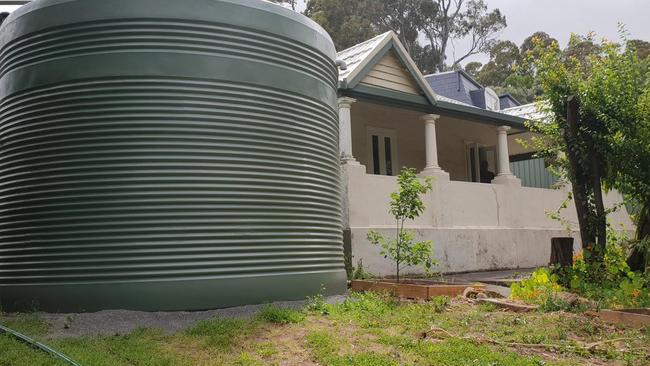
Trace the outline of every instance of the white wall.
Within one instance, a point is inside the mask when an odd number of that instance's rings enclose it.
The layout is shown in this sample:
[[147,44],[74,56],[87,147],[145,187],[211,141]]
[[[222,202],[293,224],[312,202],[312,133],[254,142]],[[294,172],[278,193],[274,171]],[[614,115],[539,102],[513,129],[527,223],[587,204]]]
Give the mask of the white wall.
[[[440,261],[439,272],[455,272],[511,268],[526,268],[548,264],[550,257],[550,242],[552,237],[576,237],[575,248],[580,248],[577,230],[575,209],[572,204],[562,212],[563,216],[575,225],[569,233],[560,223],[547,217],[546,212],[556,210],[567,196],[567,189],[556,190],[449,181],[434,182],[433,190],[423,198],[427,209],[418,219],[408,223],[408,227],[415,230],[419,239],[432,240],[436,258]],[[385,275],[394,273],[393,263],[379,255],[379,249],[366,240],[366,233],[372,229],[394,236],[394,220],[388,212],[389,194],[397,189],[396,178],[365,174],[365,167],[344,165],[342,169],[345,188],[345,221],[350,231],[354,265],[361,259],[366,269],[373,273]],[[610,223],[633,231],[633,225],[624,208],[610,215]],[[621,201],[621,196],[614,191],[606,196],[606,205],[611,208]]]

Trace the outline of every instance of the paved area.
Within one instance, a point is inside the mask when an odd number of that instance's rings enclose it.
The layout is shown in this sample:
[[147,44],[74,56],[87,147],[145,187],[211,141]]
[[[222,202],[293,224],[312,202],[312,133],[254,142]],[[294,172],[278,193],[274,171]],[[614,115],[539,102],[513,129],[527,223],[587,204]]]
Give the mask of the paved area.
[[536,268],[530,268],[528,269],[521,269],[507,270],[493,271],[475,272],[445,275],[444,278],[451,281],[466,282],[480,282],[488,284],[503,286],[510,286],[512,283],[528,277]]
[[[37,313],[40,317],[51,325],[51,330],[46,338],[61,338],[87,336],[101,336],[124,335],[129,333],[138,328],[153,328],[160,329],[168,333],[174,333],[190,327],[200,321],[217,317],[226,318],[233,318],[250,317],[256,314],[265,305],[251,305],[215,310],[191,312],[148,312],[117,310],[102,311],[94,313],[75,313],[65,314]],[[306,301],[292,301],[271,303],[275,306],[290,308],[299,308],[305,306]],[[340,295],[326,298],[326,302],[335,303],[345,300],[345,296]]]

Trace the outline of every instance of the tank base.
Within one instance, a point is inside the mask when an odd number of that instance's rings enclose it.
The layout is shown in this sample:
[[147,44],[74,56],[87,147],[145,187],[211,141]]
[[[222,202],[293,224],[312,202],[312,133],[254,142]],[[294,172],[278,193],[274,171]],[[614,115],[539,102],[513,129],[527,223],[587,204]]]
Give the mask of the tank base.
[[302,300],[309,296],[317,294],[324,288],[324,295],[343,294],[346,290],[346,272],[342,270],[337,272],[274,275],[253,277],[170,281],[158,281],[94,284],[52,285],[0,286],[0,303],[2,311],[42,311],[54,313],[91,312],[103,310],[174,311],[196,311],[281,301]]

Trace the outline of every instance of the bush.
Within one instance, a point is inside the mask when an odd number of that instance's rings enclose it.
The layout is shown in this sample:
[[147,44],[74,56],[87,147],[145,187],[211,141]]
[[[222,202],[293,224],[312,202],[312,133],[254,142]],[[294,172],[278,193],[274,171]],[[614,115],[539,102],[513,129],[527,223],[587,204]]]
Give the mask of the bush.
[[531,274],[530,278],[525,279],[518,283],[514,283],[511,287],[512,292],[510,297],[530,303],[542,305],[548,303],[553,297],[553,293],[563,290],[562,288],[558,283],[558,277],[549,270],[545,268],[540,268]]
[[581,254],[575,255],[573,266],[553,270],[558,276],[560,284],[574,292],[588,298],[599,302],[605,307],[650,307],[650,281],[644,274],[632,271],[627,263],[628,241],[624,234],[609,230],[608,235],[608,242],[603,263],[589,264]]

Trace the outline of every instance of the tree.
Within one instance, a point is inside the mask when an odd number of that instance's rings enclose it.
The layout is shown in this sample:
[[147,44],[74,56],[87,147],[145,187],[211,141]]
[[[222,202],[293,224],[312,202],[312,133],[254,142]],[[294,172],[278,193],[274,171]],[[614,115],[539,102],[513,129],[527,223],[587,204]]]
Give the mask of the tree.
[[397,178],[399,187],[398,191],[391,194],[390,212],[396,219],[396,238],[387,238],[375,231],[370,231],[367,236],[370,242],[381,247],[381,254],[386,258],[392,259],[396,264],[396,278],[398,283],[400,279],[400,265],[405,264],[414,266],[424,264],[427,270],[435,263],[431,257],[432,253],[430,241],[414,242],[415,235],[413,231],[403,229],[405,222],[416,218],[424,211],[425,207],[419,195],[425,194],[432,189],[431,178],[427,177],[423,184],[418,178],[414,169],[404,167]]
[[473,77],[476,78],[483,65],[482,63],[477,61],[472,61],[474,62],[470,62],[465,65],[464,70]]
[[379,34],[372,21],[374,14],[368,14],[378,7],[373,4],[373,0],[357,0],[353,1],[345,0],[310,0],[307,4],[305,15],[311,18],[319,24],[329,33],[333,40],[337,50],[342,50],[367,40]]
[[541,31],[537,31],[530,36],[525,39],[520,46],[520,55],[526,55],[532,53],[533,58],[535,53],[538,50],[548,49],[549,47],[553,47],[554,44],[558,44],[558,41],[545,32]]
[[[573,36],[564,52],[555,44],[549,48],[538,42],[535,51],[540,57],[534,62],[540,84],[543,90],[544,103],[539,104],[549,118],[545,123],[531,124],[531,130],[542,133],[544,137],[536,140],[538,147],[567,173],[573,187],[573,196],[577,210],[585,259],[590,265],[594,279],[599,277],[607,241],[605,232],[607,210],[603,207],[602,190],[606,187],[616,188],[627,197],[641,203],[646,213],[650,203],[650,136],[650,75],[647,62],[640,60],[636,48],[605,42],[597,45],[593,40],[593,34],[585,37]],[[648,227],[648,223],[637,222],[638,227]],[[637,238],[647,240],[647,231],[643,237]]]
[[369,11],[371,15],[373,25],[377,28],[379,32],[385,32],[391,30],[395,32],[409,54],[414,55],[417,48],[421,47],[418,41],[419,34],[428,20],[436,16],[437,10],[436,4],[427,0],[385,0],[372,2],[374,8]]
[[649,42],[642,40],[629,40],[627,43],[627,47],[636,50],[637,55],[640,60],[647,60],[650,55],[650,42]]
[[490,61],[485,65],[481,69],[477,74],[477,79],[481,84],[489,86],[506,86],[506,79],[512,74],[515,67],[521,61],[519,48],[514,42],[508,41],[497,41],[490,50]]
[[450,68],[455,69],[463,61],[473,55],[483,52],[487,52],[494,43],[498,32],[507,26],[506,19],[497,8],[489,13],[484,0],[433,0],[437,5],[437,14],[426,22],[423,31],[432,51],[441,56],[436,67],[436,71],[444,71],[448,45],[452,40],[468,38],[470,42],[468,50],[451,64]]

